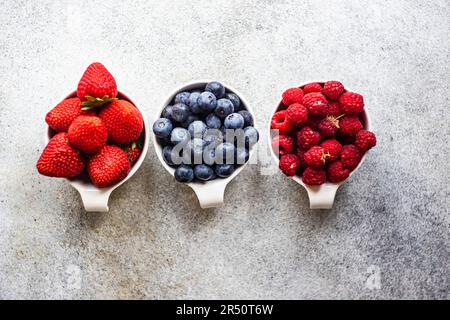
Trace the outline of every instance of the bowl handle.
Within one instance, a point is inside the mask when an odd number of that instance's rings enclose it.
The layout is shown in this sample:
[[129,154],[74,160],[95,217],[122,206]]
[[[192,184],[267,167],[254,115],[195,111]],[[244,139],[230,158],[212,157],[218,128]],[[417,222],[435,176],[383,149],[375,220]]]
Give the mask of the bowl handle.
[[310,203],[310,209],[331,209],[333,205],[335,197],[336,192],[340,185],[324,184],[323,185],[314,187],[312,186],[305,187],[307,191]]
[[212,184],[198,185],[190,185],[194,191],[198,199],[200,206],[202,209],[218,207],[222,206],[224,202],[224,196],[225,190],[227,183],[210,183]]
[[84,207],[87,212],[109,212],[108,201],[112,190],[83,190],[79,191]]

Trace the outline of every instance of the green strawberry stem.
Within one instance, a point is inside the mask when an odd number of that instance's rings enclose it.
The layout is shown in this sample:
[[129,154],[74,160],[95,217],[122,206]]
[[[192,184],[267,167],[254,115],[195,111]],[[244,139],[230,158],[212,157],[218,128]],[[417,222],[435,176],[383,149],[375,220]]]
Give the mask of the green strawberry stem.
[[101,107],[115,100],[117,100],[117,98],[111,98],[110,99],[108,95],[106,95],[101,98],[89,96],[85,96],[86,101],[81,102],[81,103],[84,107],[83,106],[82,110],[92,110],[90,109]]

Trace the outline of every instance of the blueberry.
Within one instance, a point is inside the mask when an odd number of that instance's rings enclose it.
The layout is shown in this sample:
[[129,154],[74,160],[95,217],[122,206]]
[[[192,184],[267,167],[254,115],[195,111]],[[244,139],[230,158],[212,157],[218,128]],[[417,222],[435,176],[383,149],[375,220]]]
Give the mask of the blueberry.
[[207,146],[204,151],[203,154],[203,161],[205,164],[212,165],[216,162],[216,148],[211,146]]
[[229,177],[234,171],[234,166],[231,164],[217,164],[215,168],[215,172],[219,177],[224,178]]
[[205,91],[211,92],[215,95],[217,99],[223,98],[225,95],[225,87],[220,83],[216,81],[215,81],[208,83],[205,88]]
[[254,126],[254,123],[253,116],[250,114],[251,113],[245,110],[243,110],[238,112],[244,119],[244,127],[253,126]]
[[171,142],[175,145],[182,143],[183,144],[187,143],[190,139],[190,135],[188,131],[187,130],[183,128],[177,127],[172,130],[171,137]]
[[223,137],[221,131],[217,129],[208,129],[205,133],[203,137],[203,139],[207,145],[210,145],[214,143],[215,145],[216,146],[223,142]]
[[245,164],[248,160],[249,158],[249,151],[245,148],[237,148],[235,152],[235,163],[239,165]]
[[212,179],[214,175],[214,171],[213,170],[210,166],[203,164],[199,164],[194,167],[194,174],[196,178],[203,181],[207,181]]
[[231,101],[227,99],[222,99],[224,98],[217,100],[217,106],[215,110],[215,114],[221,118],[223,119],[224,118],[230,114],[234,112],[234,107]]
[[172,154],[173,149],[172,146],[165,146],[162,151],[163,158],[166,163],[170,166],[173,166],[174,164]]
[[166,138],[171,134],[173,127],[173,126],[170,120],[166,118],[159,118],[154,122],[153,127],[153,131],[156,136],[160,138]]
[[176,103],[178,104],[173,105],[172,112],[172,118],[176,121],[181,123],[185,121],[188,117],[190,113],[190,109],[187,105],[180,103]]
[[181,92],[176,95],[174,100],[175,104],[182,103],[182,104],[189,105],[189,101],[190,93],[188,92]]
[[169,105],[165,107],[162,112],[161,116],[162,118],[166,118],[170,120],[173,120],[172,117],[173,106],[171,105]]
[[197,103],[200,110],[204,113],[210,113],[214,111],[217,105],[217,99],[215,95],[213,93],[205,91],[198,96]]
[[245,146],[249,148],[250,148],[254,145],[259,141],[259,133],[257,129],[251,126],[244,128],[244,132]]
[[232,163],[234,162],[235,148],[234,144],[228,142],[224,142],[216,147],[216,162],[219,163]]
[[193,137],[198,137],[200,138],[204,136],[202,135],[206,132],[207,128],[206,124],[202,121],[201,121],[198,120],[193,122],[189,125],[188,130],[192,138]]
[[196,164],[202,163],[203,153],[205,145],[205,143],[202,139],[198,138],[195,138],[191,140],[186,144],[186,150],[193,160],[193,161],[190,162]]
[[244,126],[244,120],[243,116],[238,113],[232,113],[225,118],[224,125],[226,129],[242,129]]
[[186,183],[191,182],[194,178],[194,172],[192,168],[192,167],[185,165],[180,165],[175,171],[175,179],[180,182]]
[[199,120],[199,117],[195,115],[191,114],[190,114],[186,120],[181,124],[182,127],[187,129],[192,122]]
[[240,99],[236,94],[232,93],[227,93],[225,97],[231,101],[234,107],[234,110],[237,111],[241,109],[241,103]]
[[195,91],[191,93],[189,97],[189,105],[193,113],[198,114],[202,113],[202,111],[199,105],[198,104],[198,97],[200,96],[201,92],[197,91]]
[[206,126],[207,124],[208,128],[215,129],[219,129],[221,126],[222,125],[221,120],[219,117],[212,113],[205,118]]

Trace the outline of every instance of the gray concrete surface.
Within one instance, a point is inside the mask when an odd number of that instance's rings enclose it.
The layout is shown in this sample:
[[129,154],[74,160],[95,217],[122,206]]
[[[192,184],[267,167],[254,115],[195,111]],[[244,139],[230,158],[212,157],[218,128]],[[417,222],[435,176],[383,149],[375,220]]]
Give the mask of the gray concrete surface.
[[[116,1],[7,1],[0,4],[0,106],[0,298],[150,298],[273,298],[277,299],[356,298],[417,298],[449,299],[450,228],[449,147],[450,2],[444,1],[133,1],[133,5]],[[196,78],[213,78],[230,83],[245,94],[258,116],[257,125],[266,136],[266,123],[284,88],[315,80],[337,79],[364,96],[380,143],[370,153],[363,167],[339,190],[333,210],[309,211],[305,190],[280,174],[266,176],[259,174],[262,165],[247,167],[227,189],[225,207],[201,211],[192,190],[173,181],[157,160],[152,147],[138,174],[113,193],[108,214],[85,214],[77,192],[64,181],[38,176],[34,165],[44,146],[45,113],[75,87],[85,67],[93,61],[102,61],[116,77],[120,89],[129,94],[152,117],[169,91],[182,83]]]

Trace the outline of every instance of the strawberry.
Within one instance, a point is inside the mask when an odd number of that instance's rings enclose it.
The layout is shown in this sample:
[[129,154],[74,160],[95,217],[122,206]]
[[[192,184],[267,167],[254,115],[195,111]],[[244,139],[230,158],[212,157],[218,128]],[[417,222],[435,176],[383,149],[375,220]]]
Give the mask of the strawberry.
[[73,120],[80,115],[95,115],[95,111],[83,111],[80,99],[76,98],[70,98],[64,100],[55,106],[52,110],[47,113],[45,120],[49,127],[56,131],[61,132],[67,132],[68,129]]
[[115,100],[118,93],[115,79],[105,67],[102,63],[95,62],[88,66],[79,82],[77,90],[77,95],[84,105],[88,107],[92,107],[101,106],[113,100]]
[[46,176],[55,177],[67,177],[65,178],[75,177],[83,172],[85,165],[85,160],[76,149],[69,145],[67,133],[59,133],[52,137],[43,151],[36,165],[39,173]]
[[131,164],[134,164],[139,158],[141,154],[142,150],[142,149],[136,142],[132,142],[130,146],[127,147],[125,151],[129,159]]
[[143,119],[141,114],[135,106],[129,102],[124,100],[115,100],[103,109],[99,114],[100,119],[103,121],[108,131],[109,139],[112,143],[121,144],[128,144],[138,139],[143,129]]
[[98,116],[83,116],[83,115],[76,118],[72,123],[69,128],[68,133],[68,138],[71,145],[80,150],[86,153],[95,153],[99,151],[106,143],[108,137],[108,133],[106,127]]
[[130,163],[126,153],[121,148],[114,146],[106,145],[88,161],[88,173],[94,185],[100,188],[110,186],[124,179],[128,174],[130,170]]

